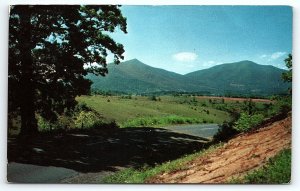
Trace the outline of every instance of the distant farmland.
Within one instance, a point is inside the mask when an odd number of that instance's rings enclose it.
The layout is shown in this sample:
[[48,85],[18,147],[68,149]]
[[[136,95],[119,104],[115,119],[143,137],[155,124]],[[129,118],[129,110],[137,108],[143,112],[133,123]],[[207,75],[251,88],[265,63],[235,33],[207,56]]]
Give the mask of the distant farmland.
[[[228,97],[224,97],[208,96],[197,96],[198,99],[218,99],[216,100],[224,99],[224,101],[248,101],[249,99],[250,98],[238,98]],[[269,103],[273,103],[274,101],[267,99],[251,99],[254,102]]]

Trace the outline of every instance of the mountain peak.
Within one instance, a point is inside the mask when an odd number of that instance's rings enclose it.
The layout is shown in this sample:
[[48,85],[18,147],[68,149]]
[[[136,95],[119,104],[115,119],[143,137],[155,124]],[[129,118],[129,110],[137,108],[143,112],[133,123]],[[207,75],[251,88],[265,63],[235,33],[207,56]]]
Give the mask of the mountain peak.
[[250,64],[248,65],[252,64],[251,65],[255,64],[253,65],[258,65],[258,64],[252,61],[248,60],[243,60],[235,63],[244,64]]
[[132,59],[122,62],[124,64],[143,64],[141,61],[135,58],[133,59]]

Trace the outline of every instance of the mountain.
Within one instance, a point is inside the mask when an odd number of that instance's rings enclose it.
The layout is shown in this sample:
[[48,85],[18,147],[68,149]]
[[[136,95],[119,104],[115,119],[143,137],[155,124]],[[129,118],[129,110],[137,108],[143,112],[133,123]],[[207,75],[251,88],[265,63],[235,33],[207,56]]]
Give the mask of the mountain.
[[193,82],[201,85],[208,84],[218,92],[226,94],[226,93],[257,94],[259,95],[264,94],[275,94],[285,92],[290,85],[290,84],[283,82],[281,78],[281,74],[286,71],[270,65],[260,65],[255,63],[251,61],[247,61],[243,61],[232,63],[228,63],[219,65],[206,69],[193,72],[185,75],[186,78]]
[[106,91],[109,90],[114,91],[118,91],[130,93],[144,93],[164,91],[185,91],[185,86],[183,82],[186,80],[184,76],[176,73],[167,71],[162,69],[151,67],[143,63],[136,59],[126,61],[118,65],[112,64],[108,64],[108,68],[109,74],[105,77],[97,76],[89,74],[88,78],[92,80],[93,82],[92,88],[98,89]]
[[185,92],[208,92],[212,94],[224,95],[227,94],[238,94],[269,95],[285,92],[290,84],[284,83],[281,79],[281,75],[284,70],[268,65],[259,65],[250,61],[244,61],[233,63],[229,63],[215,66],[211,68],[197,71],[184,75],[179,74],[161,69],[152,67],[145,64],[136,59],[134,59],[121,63],[120,65],[108,64],[108,73],[107,77],[97,76],[90,74],[86,77],[93,81],[92,88],[107,91],[116,91],[130,93],[146,93],[166,91]]

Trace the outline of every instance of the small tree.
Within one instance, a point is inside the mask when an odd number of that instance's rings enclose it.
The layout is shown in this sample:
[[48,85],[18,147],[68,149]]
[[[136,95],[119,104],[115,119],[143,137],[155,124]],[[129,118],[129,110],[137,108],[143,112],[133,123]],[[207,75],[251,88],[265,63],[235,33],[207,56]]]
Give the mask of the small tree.
[[[283,73],[282,74],[282,79],[286,82],[292,82],[292,56],[290,53],[287,58],[284,60],[287,68],[288,68],[288,71]],[[290,88],[289,87],[289,91],[290,95],[292,93],[292,89]]]
[[283,73],[282,75],[282,79],[286,82],[292,82],[292,56],[290,53],[287,58],[284,60],[287,68],[288,68],[288,71]]

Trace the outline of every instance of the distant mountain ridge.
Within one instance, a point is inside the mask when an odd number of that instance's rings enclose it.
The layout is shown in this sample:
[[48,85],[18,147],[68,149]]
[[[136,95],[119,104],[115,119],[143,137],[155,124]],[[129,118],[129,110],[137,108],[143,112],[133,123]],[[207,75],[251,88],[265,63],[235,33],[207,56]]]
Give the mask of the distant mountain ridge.
[[243,61],[218,65],[210,68],[193,72],[183,75],[157,68],[152,67],[143,63],[136,59],[126,61],[118,65],[108,64],[108,75],[105,77],[88,74],[87,78],[93,81],[92,88],[105,91],[116,91],[130,93],[147,93],[164,91],[183,92],[208,92],[211,94],[219,95],[232,94],[243,94],[266,95],[285,93],[287,89],[292,84],[284,83],[281,79],[281,74],[286,71],[269,65],[260,65],[250,61]]

